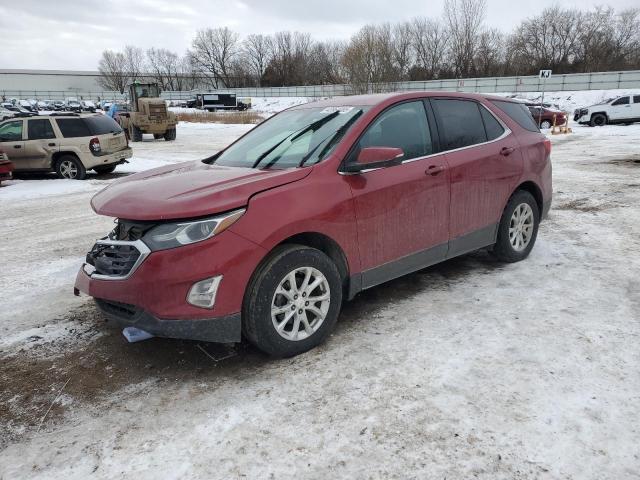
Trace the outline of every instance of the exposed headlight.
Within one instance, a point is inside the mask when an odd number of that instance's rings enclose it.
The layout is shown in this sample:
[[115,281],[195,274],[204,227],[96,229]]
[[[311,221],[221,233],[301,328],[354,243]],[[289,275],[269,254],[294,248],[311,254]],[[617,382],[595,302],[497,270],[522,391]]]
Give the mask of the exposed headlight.
[[244,213],[246,209],[240,209],[225,214],[204,219],[160,224],[152,228],[144,235],[143,240],[146,245],[153,251],[173,248],[198,242],[208,239],[225,230],[239,219]]

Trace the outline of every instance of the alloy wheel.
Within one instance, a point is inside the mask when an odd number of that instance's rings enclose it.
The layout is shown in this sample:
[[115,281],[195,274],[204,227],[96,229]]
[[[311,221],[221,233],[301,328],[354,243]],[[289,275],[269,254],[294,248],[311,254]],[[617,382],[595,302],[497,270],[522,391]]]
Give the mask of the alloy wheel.
[[75,179],[78,174],[78,169],[74,162],[67,160],[63,160],[60,165],[60,172],[63,178],[71,179]]
[[534,217],[532,207],[526,203],[520,203],[515,209],[511,217],[509,227],[509,237],[510,243],[513,249],[519,252],[527,248],[531,240],[534,229]]
[[300,267],[290,272],[281,280],[276,289],[271,303],[271,317],[274,327],[280,336],[291,341],[299,341],[308,338],[318,330],[326,318],[330,304],[330,289],[328,280],[323,273],[312,267]]

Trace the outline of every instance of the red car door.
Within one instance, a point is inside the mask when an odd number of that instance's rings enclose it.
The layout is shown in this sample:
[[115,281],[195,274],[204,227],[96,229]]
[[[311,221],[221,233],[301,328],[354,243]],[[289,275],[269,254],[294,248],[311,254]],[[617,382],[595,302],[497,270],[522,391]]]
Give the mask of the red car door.
[[446,255],[448,236],[449,208],[449,186],[445,155],[441,154],[433,155],[432,138],[423,101],[418,100],[395,105],[387,109],[374,120],[360,139],[356,149],[348,161],[354,161],[360,148],[379,146],[402,148],[405,154],[403,164],[344,176],[352,191],[356,215],[359,249],[363,272],[362,287],[367,288],[442,260]]
[[450,99],[431,99],[438,126],[442,149],[446,151],[446,157],[450,172],[451,195],[450,210],[450,240],[448,258],[492,244],[495,240],[496,231],[502,212],[509,197],[522,173],[523,165],[519,144],[510,130],[482,105],[472,100]]

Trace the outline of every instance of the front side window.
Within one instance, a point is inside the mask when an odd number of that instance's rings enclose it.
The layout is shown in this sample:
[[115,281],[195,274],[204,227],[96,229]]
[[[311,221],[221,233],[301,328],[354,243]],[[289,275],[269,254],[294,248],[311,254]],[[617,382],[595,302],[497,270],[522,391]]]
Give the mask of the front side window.
[[[474,101],[453,99],[434,99],[432,102],[438,121],[443,150],[452,150],[486,142],[487,138],[484,125],[478,104]],[[528,111],[527,116],[531,117]]]
[[49,119],[30,119],[28,122],[28,140],[50,139],[55,138],[55,134],[52,127],[51,123]]
[[13,121],[5,123],[0,126],[0,141],[18,141],[22,140],[22,123],[23,125],[22,119],[18,121]]
[[87,124],[80,118],[65,118],[63,119],[56,119],[57,124],[62,134],[66,138],[70,138],[92,136]]
[[640,103],[640,95],[635,95],[633,98],[634,103]]
[[613,102],[611,105],[613,106],[622,105],[627,105],[631,102],[630,101],[629,97],[621,97]]
[[217,165],[263,169],[272,168],[281,169],[315,164],[327,157],[355,122],[370,107],[362,106],[345,106],[343,107],[316,107],[291,110],[280,113],[256,128],[211,160]]
[[379,115],[367,129],[359,141],[357,150],[368,147],[393,147],[403,149],[405,160],[433,154],[433,147],[425,109],[423,101],[412,101],[393,106]]

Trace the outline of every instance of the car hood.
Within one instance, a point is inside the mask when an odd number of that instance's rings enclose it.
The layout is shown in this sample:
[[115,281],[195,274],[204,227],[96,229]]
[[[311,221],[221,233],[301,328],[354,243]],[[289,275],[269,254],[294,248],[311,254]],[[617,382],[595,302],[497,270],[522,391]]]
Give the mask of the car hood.
[[117,181],[94,196],[90,203],[95,212],[102,215],[140,221],[194,218],[226,211],[246,206],[250,197],[256,193],[299,180],[307,176],[314,167],[276,170],[272,169],[267,170],[211,165],[198,161],[160,167],[136,174]]

